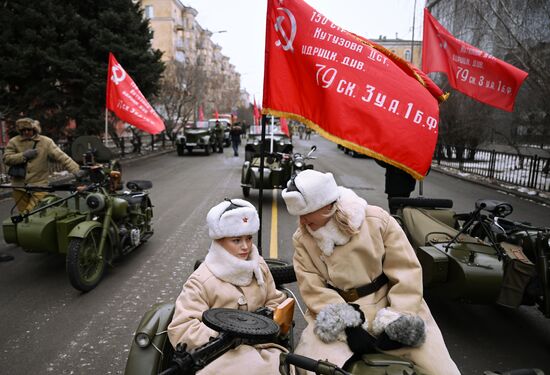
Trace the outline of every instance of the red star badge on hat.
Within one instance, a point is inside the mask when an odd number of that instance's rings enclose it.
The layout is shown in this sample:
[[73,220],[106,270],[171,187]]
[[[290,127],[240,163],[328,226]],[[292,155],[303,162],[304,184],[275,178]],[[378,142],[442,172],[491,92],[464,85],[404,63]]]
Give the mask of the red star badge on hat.
[[248,217],[243,217],[242,220],[245,224],[246,223],[248,222]]

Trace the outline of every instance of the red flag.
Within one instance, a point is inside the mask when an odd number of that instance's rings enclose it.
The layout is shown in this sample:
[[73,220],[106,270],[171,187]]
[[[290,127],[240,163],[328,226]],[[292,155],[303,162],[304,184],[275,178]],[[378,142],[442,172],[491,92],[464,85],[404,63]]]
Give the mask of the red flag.
[[217,121],[219,118],[219,114],[217,108],[214,113],[214,116]]
[[457,90],[483,103],[508,111],[513,111],[514,101],[521,85],[529,74],[469,44],[457,39],[436,20],[425,7],[424,14],[422,61],[422,68],[426,73],[435,72],[442,72],[447,75],[450,85]]
[[109,53],[109,61],[106,100],[106,107],[117,115],[122,120],[138,128],[151,134],[157,134],[165,130],[165,126],[162,120],[148,102],[132,79],[117,61],[112,53]]
[[261,116],[256,103],[255,96],[254,98],[253,109],[254,125],[258,125],[259,124],[259,120]]
[[363,38],[357,37],[334,24],[302,0],[288,1],[268,0],[263,103],[264,111],[280,117],[292,118],[306,124],[323,136],[346,147],[387,162],[406,171],[418,179],[422,179],[429,169],[438,134],[439,109],[438,99],[443,100],[442,95],[434,95],[425,87],[426,81],[406,62],[385,49]]
[[204,115],[203,111],[202,106],[199,106],[199,111],[198,115],[199,121],[204,121]]
[[287,135],[288,136],[290,136],[289,131],[289,130],[286,118],[282,117],[280,119],[281,131]]

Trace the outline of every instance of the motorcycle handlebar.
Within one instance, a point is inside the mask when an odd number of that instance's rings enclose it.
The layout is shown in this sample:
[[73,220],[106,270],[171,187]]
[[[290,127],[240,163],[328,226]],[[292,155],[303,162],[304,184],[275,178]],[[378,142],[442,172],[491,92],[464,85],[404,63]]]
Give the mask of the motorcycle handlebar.
[[351,375],[350,373],[333,364],[329,362],[323,361],[319,361],[303,356],[297,354],[289,353],[282,353],[280,357],[284,357],[283,361],[290,365],[313,372],[316,374],[325,375],[339,375],[337,374],[346,375]]

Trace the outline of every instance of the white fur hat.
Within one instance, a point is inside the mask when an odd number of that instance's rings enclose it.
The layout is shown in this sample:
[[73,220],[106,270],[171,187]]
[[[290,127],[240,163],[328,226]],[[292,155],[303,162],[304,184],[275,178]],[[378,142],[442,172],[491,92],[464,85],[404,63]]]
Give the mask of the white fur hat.
[[293,179],[288,182],[287,188],[283,190],[282,195],[287,207],[288,211],[291,215],[298,216],[304,215],[315,211],[338,200],[340,196],[340,192],[332,174],[333,173],[324,173],[310,169],[301,172]]
[[250,203],[244,200],[238,199],[226,200],[211,208],[207,215],[207,223],[209,230],[209,235],[211,239],[218,239],[226,237],[235,237],[245,235],[252,235],[259,231],[259,218],[255,207]]

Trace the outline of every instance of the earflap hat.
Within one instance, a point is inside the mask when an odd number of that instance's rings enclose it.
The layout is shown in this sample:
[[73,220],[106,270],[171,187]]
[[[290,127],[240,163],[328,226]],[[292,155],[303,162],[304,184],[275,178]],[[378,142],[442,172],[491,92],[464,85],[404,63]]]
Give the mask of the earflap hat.
[[16,121],[16,130],[20,133],[21,133],[23,129],[28,129],[30,128],[37,133],[41,133],[40,122],[31,118],[25,117],[26,118],[21,118]]
[[214,240],[226,237],[236,237],[244,235],[252,235],[258,232],[259,228],[259,218],[255,207],[250,203],[244,200],[237,199],[226,200],[211,208],[207,215],[207,222],[210,238]]
[[340,196],[340,192],[332,174],[333,173],[324,173],[309,169],[301,172],[289,181],[286,189],[283,190],[282,195],[287,207],[288,212],[292,215],[297,216],[306,215],[338,200]]

